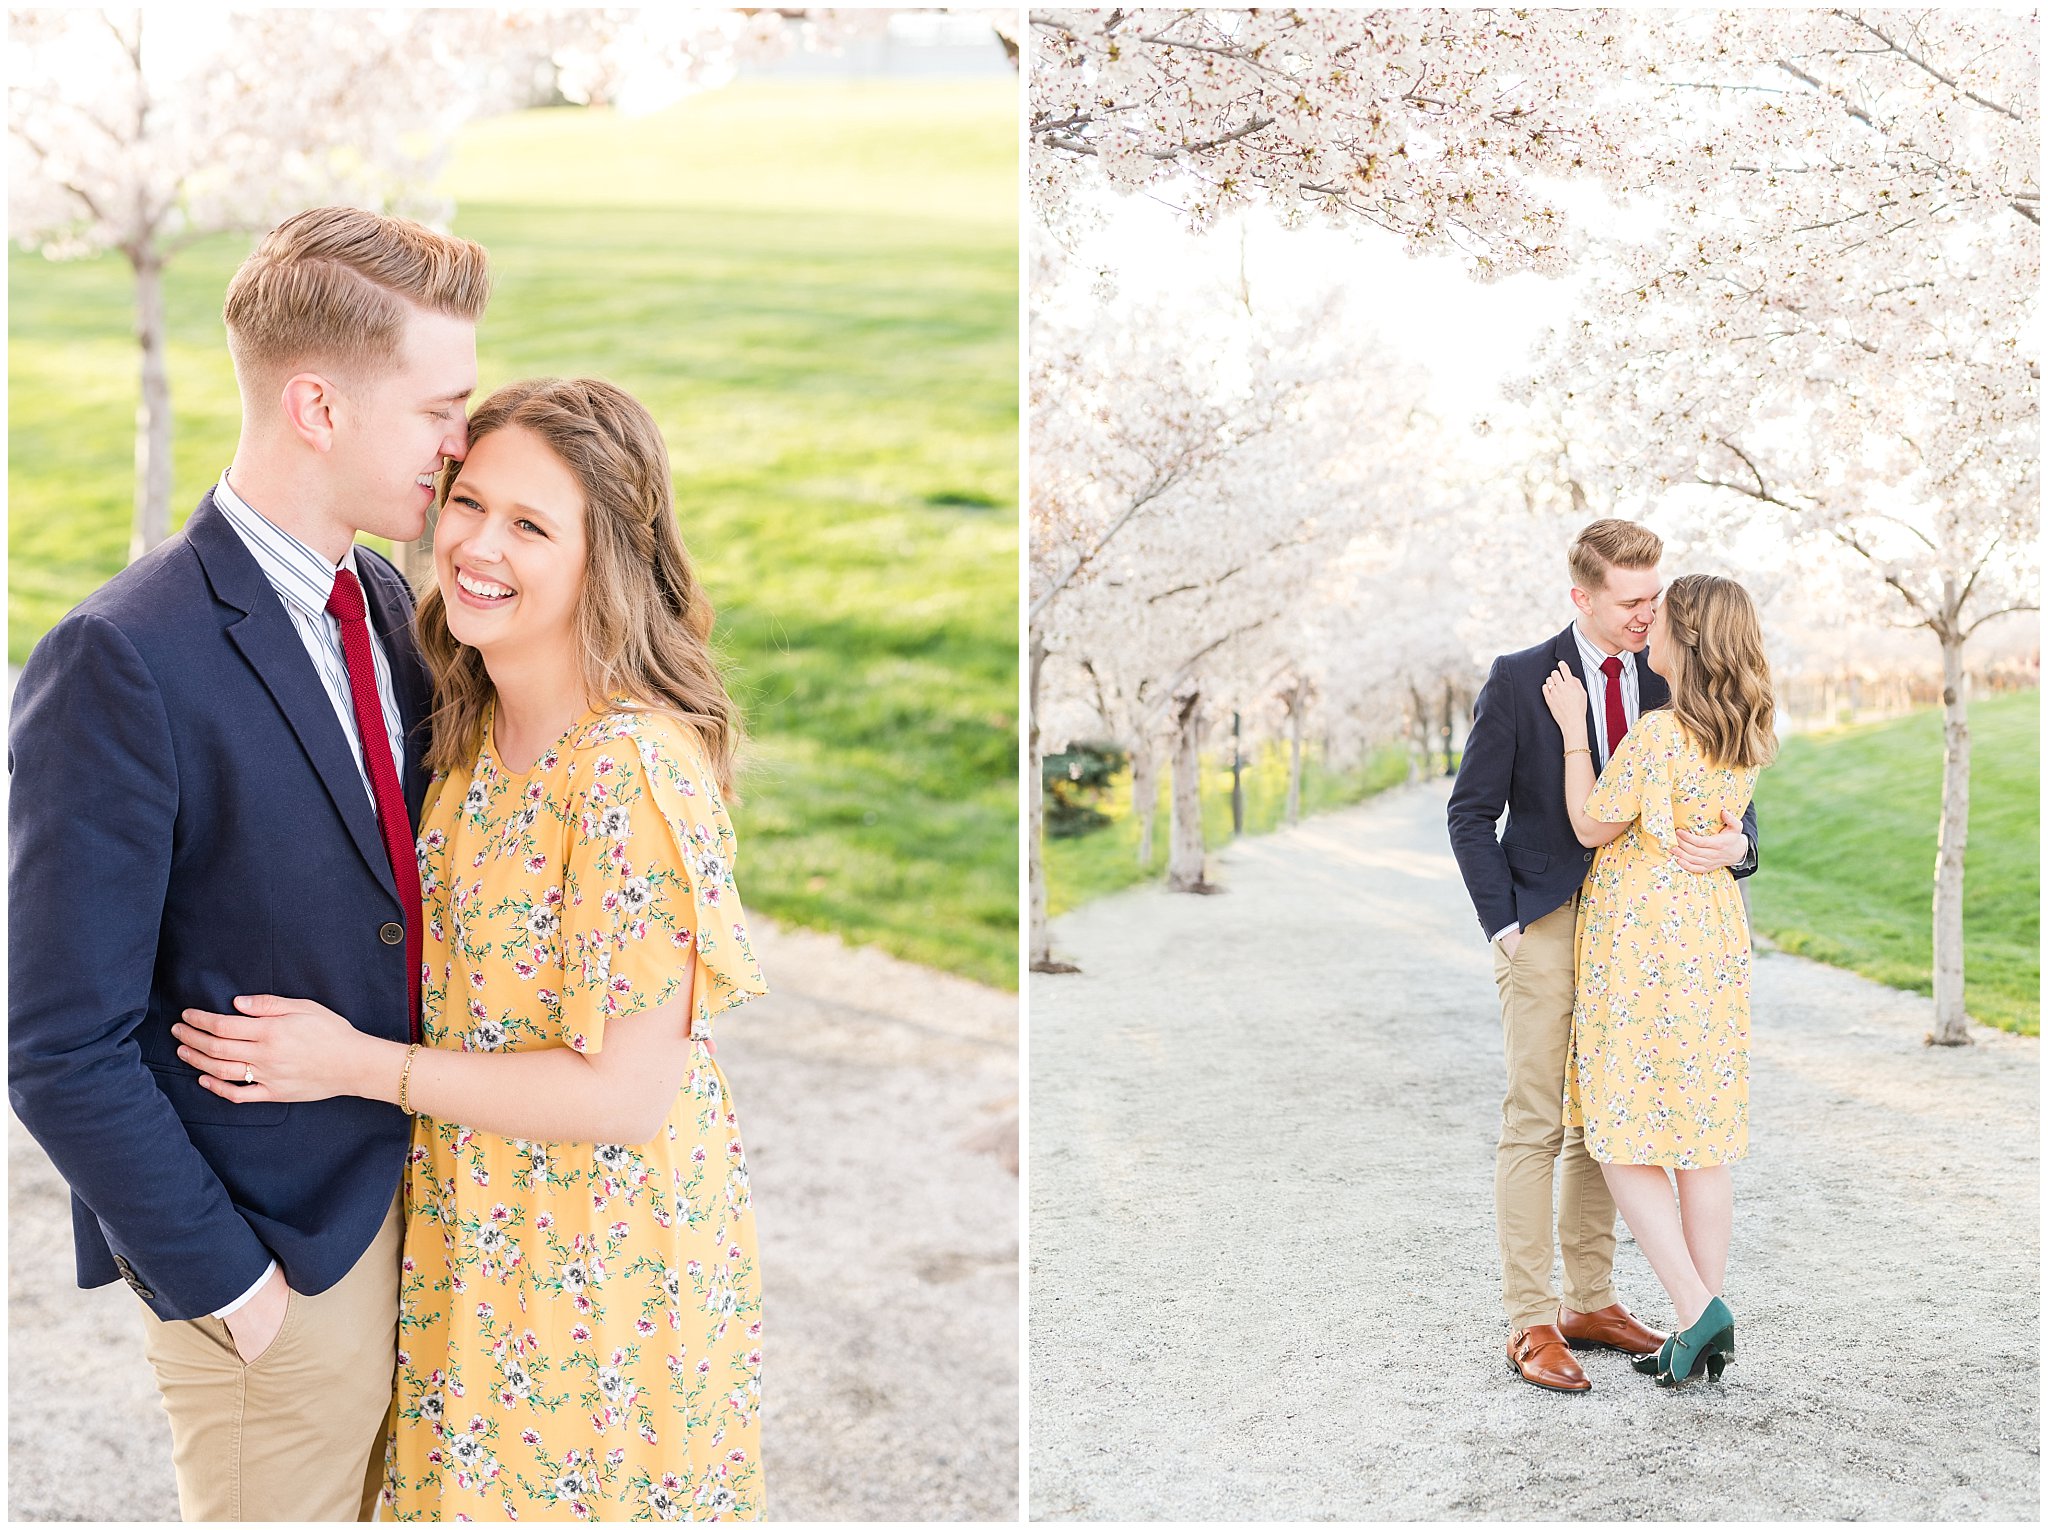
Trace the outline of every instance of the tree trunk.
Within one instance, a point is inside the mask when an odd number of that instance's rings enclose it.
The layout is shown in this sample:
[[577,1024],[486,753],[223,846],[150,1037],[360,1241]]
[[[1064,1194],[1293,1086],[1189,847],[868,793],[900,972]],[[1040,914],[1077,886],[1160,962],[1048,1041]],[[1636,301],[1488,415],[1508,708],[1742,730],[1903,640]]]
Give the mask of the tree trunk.
[[394,545],[397,565],[411,587],[417,600],[434,580],[433,543],[439,507],[430,508],[424,532],[419,540]]
[[1132,810],[1140,825],[1136,864],[1149,873],[1154,849],[1154,827],[1156,815],[1156,776],[1157,758],[1154,742],[1148,739],[1135,742],[1130,750]]
[[[1943,663],[1944,747],[1942,806],[1934,881],[1933,912],[1933,987],[1936,1006],[1936,1027],[1927,1040],[1937,1045],[1967,1045],[1970,1041],[1964,1005],[1963,897],[1969,797],[1969,740],[1962,635],[1953,621],[1940,630]],[[1955,605],[1953,589],[1949,591],[1951,608]]]
[[131,563],[167,538],[172,476],[171,443],[172,421],[167,367],[162,257],[148,248],[129,254],[136,281],[136,337],[141,348],[141,389],[136,420],[135,458],[136,462],[135,514],[128,559]]
[[1205,860],[1199,787],[1199,745],[1201,694],[1198,687],[1174,698],[1174,737],[1172,768],[1170,843],[1166,885],[1170,891],[1205,893],[1217,890],[1204,876]]
[[1439,733],[1444,763],[1443,775],[1448,778],[1456,775],[1452,750],[1455,733],[1455,701],[1451,684],[1447,678],[1444,684],[1442,720]]
[[1071,973],[1080,969],[1053,960],[1050,948],[1048,911],[1042,851],[1044,824],[1042,754],[1040,726],[1040,680],[1045,653],[1042,635],[1031,633],[1028,674],[1030,715],[1027,753],[1029,927],[1028,931],[1030,971],[1045,973]]
[[1300,822],[1301,790],[1305,697],[1298,687],[1290,699],[1290,754],[1288,786],[1286,804],[1286,820],[1291,826]]

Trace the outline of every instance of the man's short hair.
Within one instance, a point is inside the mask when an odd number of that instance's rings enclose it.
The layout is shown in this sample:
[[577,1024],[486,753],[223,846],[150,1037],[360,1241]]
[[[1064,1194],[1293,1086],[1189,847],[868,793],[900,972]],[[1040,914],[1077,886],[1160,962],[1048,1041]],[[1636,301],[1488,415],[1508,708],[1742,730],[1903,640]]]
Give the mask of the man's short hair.
[[1663,545],[1660,537],[1642,525],[1618,518],[1602,518],[1584,527],[1568,548],[1568,564],[1574,586],[1595,593],[1603,588],[1610,568],[1646,569],[1655,567],[1661,560]]
[[475,322],[489,300],[490,276],[486,251],[476,243],[437,232],[417,222],[349,207],[321,207],[297,214],[272,229],[239,268],[228,288],[223,314],[238,378],[315,365],[343,371],[383,371],[397,361],[409,308],[420,308]]

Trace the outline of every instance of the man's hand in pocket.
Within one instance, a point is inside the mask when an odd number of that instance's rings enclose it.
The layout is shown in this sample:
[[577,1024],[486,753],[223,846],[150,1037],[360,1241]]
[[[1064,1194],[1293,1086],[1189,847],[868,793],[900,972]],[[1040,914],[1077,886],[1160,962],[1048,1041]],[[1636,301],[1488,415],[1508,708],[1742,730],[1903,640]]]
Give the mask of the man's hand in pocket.
[[282,1267],[273,1270],[269,1280],[248,1302],[224,1319],[238,1354],[245,1365],[254,1363],[276,1338],[284,1322],[290,1293]]

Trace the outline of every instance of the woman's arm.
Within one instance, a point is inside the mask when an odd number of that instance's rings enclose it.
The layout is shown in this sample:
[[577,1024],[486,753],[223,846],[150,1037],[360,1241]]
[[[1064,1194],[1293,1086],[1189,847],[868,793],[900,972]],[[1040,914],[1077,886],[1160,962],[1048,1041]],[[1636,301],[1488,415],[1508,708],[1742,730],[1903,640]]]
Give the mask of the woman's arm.
[[1583,846],[1594,849],[1620,837],[1632,825],[1628,822],[1612,824],[1589,817],[1584,810],[1596,784],[1585,720],[1587,696],[1584,686],[1562,661],[1545,681],[1542,694],[1559,726],[1564,742],[1564,802],[1576,837]]
[[[461,1052],[422,1047],[413,1058],[404,1101],[414,1113],[520,1139],[638,1144],[651,1140],[662,1127],[691,1064],[687,982],[678,998],[632,1016],[607,1019],[602,1050],[590,1054],[560,1047],[517,1053]],[[398,1104],[407,1046],[359,1032],[342,1017],[312,1001],[259,995],[236,998],[236,1016],[189,1010],[173,1031],[181,1043],[179,1056],[200,1069],[202,1087],[236,1102],[313,1100],[349,1094]],[[253,1069],[256,1083],[243,1084],[244,1068]]]
[[1584,810],[1597,782],[1589,747],[1582,742],[1575,747],[1567,740],[1567,755],[1565,761],[1565,799],[1573,830],[1580,843],[1589,849],[1602,846],[1622,836],[1634,822],[1612,823],[1590,818]]

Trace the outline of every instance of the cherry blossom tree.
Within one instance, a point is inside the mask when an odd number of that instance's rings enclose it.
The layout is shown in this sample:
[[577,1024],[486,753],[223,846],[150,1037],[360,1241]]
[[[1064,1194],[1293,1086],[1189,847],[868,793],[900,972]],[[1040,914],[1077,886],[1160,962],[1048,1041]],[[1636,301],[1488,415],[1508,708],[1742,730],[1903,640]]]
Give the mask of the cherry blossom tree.
[[[1151,568],[1160,556],[1153,523],[1212,484],[1220,466],[1279,428],[1306,384],[1288,349],[1246,329],[1232,345],[1190,346],[1181,315],[1127,312],[1120,324],[1056,319],[1078,276],[1041,248],[1031,355],[1031,715],[1030,775],[1031,959],[1036,971],[1051,963],[1040,852],[1043,807],[1035,782],[1046,745],[1042,683],[1047,653],[1080,650],[1098,663],[1094,680],[1151,719],[1161,697],[1142,688],[1199,662],[1213,649],[1206,637],[1179,648],[1181,629],[1150,622],[1116,643],[1102,636],[1147,588],[1130,570]],[[1191,611],[1205,581],[1198,577],[1173,594]],[[1191,885],[1201,882],[1199,867],[1187,877],[1185,845],[1176,873]],[[1152,733],[1124,717],[1143,752]],[[1125,674],[1125,664],[1142,653],[1144,674]],[[1198,728],[1198,706],[1181,721],[1186,731]],[[1100,598],[1084,606],[1076,597],[1092,587]]]
[[1431,771],[1443,738],[1459,739],[1492,656],[1538,639],[1569,618],[1565,548],[1579,526],[1614,507],[1592,505],[1576,479],[1566,444],[1541,419],[1495,418],[1477,431],[1417,411],[1410,414],[1390,467],[1395,479],[1385,507],[1320,573],[1315,597],[1300,611],[1295,664],[1329,715],[1362,747],[1401,738],[1409,745],[1411,779]]
[[[1300,605],[1312,595],[1317,570],[1390,501],[1416,382],[1377,353],[1334,298],[1302,303],[1288,293],[1259,293],[1246,277],[1230,295],[1121,306],[1058,343],[1047,318],[1035,329],[1033,439],[1035,630],[1054,683],[1034,696],[1034,716],[1071,717],[1059,703],[1070,698],[1132,753],[1134,810],[1148,830],[1156,759],[1164,752],[1172,773],[1167,886],[1184,892],[1210,890],[1200,818],[1199,757],[1204,730],[1229,710],[1261,711],[1287,682]],[[1047,958],[1040,928],[1033,955]]]
[[1873,595],[1938,642],[1944,679],[1944,789],[1933,887],[1935,1042],[1964,1043],[1962,899],[1970,774],[1965,645],[1987,622],[2038,608],[2038,360],[2033,341],[2038,283],[2038,62],[2032,16],[1984,12],[1748,11],[1663,15],[1639,36],[1638,85],[1660,109],[1638,147],[1636,204],[1655,214],[1647,234],[1606,240],[1587,310],[1554,350],[1537,386],[1565,406],[1619,481],[1701,491],[1702,512],[1754,511],[1863,559]]
[[1568,220],[1532,176],[1618,173],[1620,136],[1596,103],[1592,82],[1620,56],[1624,23],[1618,11],[1113,9],[1032,11],[1029,17],[1034,55],[1029,131],[1031,195],[1040,221],[1059,229],[1090,222],[1099,190],[1149,190],[1181,205],[1192,228],[1206,228],[1230,210],[1264,203],[1295,224],[1314,217],[1393,230],[1418,250],[1462,251],[1481,278],[1515,269],[1561,270],[1572,249]]

